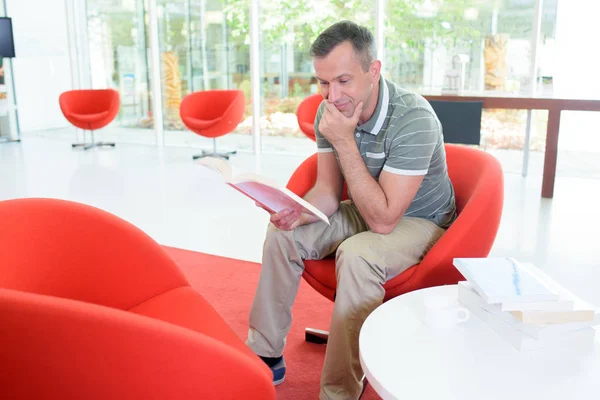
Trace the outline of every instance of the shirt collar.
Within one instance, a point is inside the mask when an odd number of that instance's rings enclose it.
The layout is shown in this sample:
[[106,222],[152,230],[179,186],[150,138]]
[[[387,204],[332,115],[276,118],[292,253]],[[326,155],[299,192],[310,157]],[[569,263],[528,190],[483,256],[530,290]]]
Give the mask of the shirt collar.
[[378,98],[376,109],[370,119],[363,124],[358,126],[358,129],[376,136],[380,131],[386,118],[389,104],[389,92],[387,84],[385,80],[380,75],[380,80]]

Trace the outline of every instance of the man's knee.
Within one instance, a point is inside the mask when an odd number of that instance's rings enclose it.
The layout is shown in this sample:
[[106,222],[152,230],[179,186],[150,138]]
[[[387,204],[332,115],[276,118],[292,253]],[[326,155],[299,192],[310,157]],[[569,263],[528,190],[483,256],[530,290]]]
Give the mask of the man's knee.
[[377,255],[367,246],[362,246],[359,240],[356,240],[352,237],[343,242],[338,248],[336,252],[336,276],[339,286],[342,280],[350,280],[358,284],[366,283],[370,281],[382,284],[385,282],[385,267]]
[[271,223],[269,223],[267,230],[265,241],[265,244],[281,244],[282,241],[289,241],[289,237],[293,234],[289,231],[281,230]]
[[318,253],[314,250],[315,246],[315,238],[310,229],[309,225],[303,225],[299,226],[292,231],[284,231],[279,229],[270,223],[267,232],[267,238],[265,243],[278,248],[282,246],[294,246],[300,254],[301,259],[305,260],[310,259],[318,259],[319,257]]
[[304,236],[296,234],[304,228],[304,226],[300,226],[291,231],[281,230],[271,223],[269,223],[263,249],[263,254],[271,254],[283,252],[290,255],[299,254],[300,259],[307,259],[306,244],[298,240]]

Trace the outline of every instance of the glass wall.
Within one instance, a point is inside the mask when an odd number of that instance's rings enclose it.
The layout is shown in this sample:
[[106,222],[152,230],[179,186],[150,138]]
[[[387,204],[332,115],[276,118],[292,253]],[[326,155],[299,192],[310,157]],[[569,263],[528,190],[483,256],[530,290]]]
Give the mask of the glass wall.
[[[464,68],[464,81],[460,89],[467,91],[479,91],[488,90],[512,92],[522,92],[530,90],[532,81],[533,43],[536,12],[536,0],[524,0],[485,1],[477,0],[423,0],[415,3],[402,0],[388,0],[385,29],[386,69],[390,77],[405,86],[417,89],[452,89],[447,76],[457,70]],[[543,5],[539,54],[545,54],[544,62],[553,48],[557,0],[544,0]],[[543,65],[542,71],[548,72],[548,65]],[[551,81],[551,77],[546,77],[545,82]]]
[[[179,107],[184,97],[192,92],[215,89],[242,89],[245,93],[247,105],[246,120],[250,115],[250,68],[249,43],[247,39],[248,3],[243,1],[231,2],[223,0],[158,0],[159,33],[164,112],[165,143],[172,145],[212,146],[209,140],[187,130],[183,124],[179,115]],[[239,141],[243,141],[242,148],[251,149],[251,120],[242,122],[236,131],[249,137],[243,139],[236,135],[218,139],[220,146],[239,148]],[[243,26],[236,25],[237,20],[246,22]]]
[[[541,14],[540,39],[537,49],[538,64],[536,72],[533,67],[536,6],[536,0],[505,0],[501,1],[461,0],[427,0],[412,2],[401,0],[388,0],[385,30],[385,68],[389,77],[405,87],[423,93],[492,91],[531,95],[532,90],[552,90],[552,63],[555,33],[557,0],[544,0]],[[487,149],[502,149],[520,151],[524,148],[527,116],[527,111],[511,110],[484,110],[482,122],[482,146]],[[546,112],[533,112],[531,149],[540,152],[544,151]],[[518,154],[506,169],[516,172],[521,169],[521,160]],[[534,76],[542,76],[536,83]]]
[[[310,45],[322,30],[341,19],[348,19],[369,27],[374,33],[374,1],[366,1],[352,0],[343,2],[334,0],[299,2],[295,1],[261,0],[260,17],[261,102],[261,132],[264,151],[283,148],[281,138],[286,137],[288,145],[286,150],[291,151],[299,146],[314,148],[314,143],[305,137],[299,129],[295,113],[301,101],[309,95],[319,92],[309,51]],[[292,138],[301,140],[288,140]]]
[[110,133],[118,136],[118,140],[130,142],[156,143],[153,127],[149,59],[148,19],[147,14],[148,0],[87,0],[87,27],[89,46],[91,85],[94,89],[113,88],[120,92],[121,108],[118,116],[112,126]]
[[[539,62],[536,72],[533,67],[533,45],[536,11],[536,0],[385,0],[383,33],[385,53],[383,61],[383,75],[405,87],[424,93],[449,89],[449,76],[463,70],[461,89],[474,92],[491,91],[524,93],[534,88],[552,89],[557,0],[544,0],[540,28],[541,34],[537,52]],[[232,135],[218,139],[219,147],[252,151],[252,132],[250,62],[250,21],[248,0],[152,0],[157,2],[161,80],[165,141],[169,145],[213,146],[210,141],[188,131],[179,118],[179,107],[183,98],[189,93],[202,90],[236,88],[245,91],[247,106],[245,118]],[[295,113],[300,102],[308,95],[319,92],[308,48],[321,30],[338,20],[349,19],[367,26],[375,33],[377,0],[363,1],[312,0],[307,2],[264,0],[259,2],[259,44],[260,92],[256,98],[260,100],[260,133],[264,150],[291,151],[298,146],[313,146],[298,129]],[[149,35],[148,0],[87,0],[88,28],[92,82],[93,87],[115,87],[121,92],[123,105],[116,123],[119,128],[153,129],[149,68]],[[482,145],[487,148],[522,149],[527,112],[485,110]],[[546,117],[544,113],[533,113],[533,150],[543,150]],[[281,138],[294,139],[284,145]],[[541,77],[534,83],[534,73]],[[139,139],[140,133],[129,133]]]

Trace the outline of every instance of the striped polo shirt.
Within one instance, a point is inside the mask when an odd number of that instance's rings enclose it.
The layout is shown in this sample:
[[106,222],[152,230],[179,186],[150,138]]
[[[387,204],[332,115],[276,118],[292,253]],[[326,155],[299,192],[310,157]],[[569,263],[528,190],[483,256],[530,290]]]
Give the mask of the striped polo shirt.
[[[447,172],[446,158],[441,125],[429,103],[422,96],[407,91],[380,77],[380,85],[377,106],[371,118],[363,124],[355,128],[355,139],[363,159],[371,175],[377,180],[382,170],[395,174],[411,176],[423,175],[424,179],[404,216],[425,218],[444,228],[448,227],[456,217],[456,211],[453,187]],[[319,107],[314,125],[318,152],[334,152],[339,163],[339,156],[331,144],[323,137],[318,128],[324,109],[324,101]]]

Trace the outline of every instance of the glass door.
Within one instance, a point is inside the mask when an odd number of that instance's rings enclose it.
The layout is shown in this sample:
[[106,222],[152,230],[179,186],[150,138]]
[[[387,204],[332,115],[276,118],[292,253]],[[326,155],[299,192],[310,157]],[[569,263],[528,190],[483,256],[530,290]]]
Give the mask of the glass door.
[[93,89],[113,88],[120,92],[121,106],[119,114],[107,134],[117,136],[117,141],[156,144],[156,137],[153,128],[150,80],[149,71],[149,53],[147,0],[133,0],[118,2],[102,0],[87,0],[87,16],[91,80]]
[[280,152],[302,154],[312,154],[316,149],[315,144],[300,131],[296,116],[296,111],[299,105],[306,97],[319,92],[317,80],[314,75],[312,59],[309,54],[310,46],[320,32],[339,20],[348,19],[365,26],[375,35],[375,0],[363,1],[354,0],[344,1],[328,0],[318,4],[319,12],[315,14],[315,3],[307,2],[284,2],[276,0],[261,0],[260,5],[260,43],[262,108],[261,123],[262,147],[264,152]]

